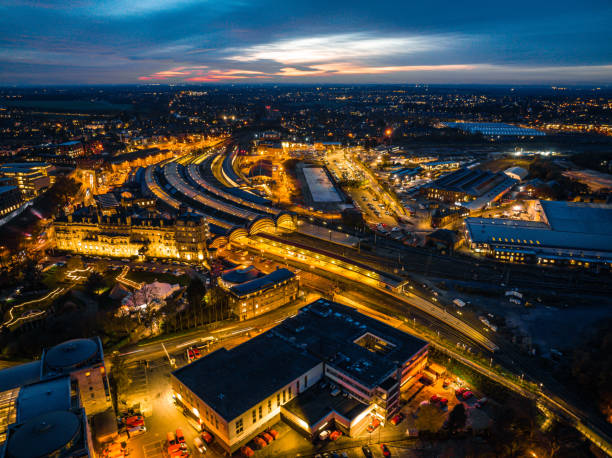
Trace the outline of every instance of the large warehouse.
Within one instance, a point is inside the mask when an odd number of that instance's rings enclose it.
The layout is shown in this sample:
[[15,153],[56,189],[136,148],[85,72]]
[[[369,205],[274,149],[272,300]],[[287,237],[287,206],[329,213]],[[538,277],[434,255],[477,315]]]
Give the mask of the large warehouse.
[[505,174],[476,169],[463,168],[445,175],[421,188],[421,192],[429,199],[440,200],[450,202],[457,202],[470,210],[478,210],[497,200],[513,187],[518,181]]
[[204,427],[213,433],[218,442],[231,454],[281,418],[306,436],[313,437],[322,429],[331,425],[349,435],[359,435],[375,417],[384,421],[399,410],[400,391],[415,382],[427,363],[428,343],[364,315],[352,308],[321,299],[302,308],[296,316],[287,319],[277,326],[231,350],[220,349],[172,373],[171,380],[175,398],[199,417]]
[[465,218],[465,235],[467,243],[474,251],[483,253],[502,261],[513,262],[535,262],[542,264],[579,266],[586,267],[605,266],[610,267],[612,263],[612,205],[593,204],[574,202],[539,201],[533,207],[538,221],[486,218]]

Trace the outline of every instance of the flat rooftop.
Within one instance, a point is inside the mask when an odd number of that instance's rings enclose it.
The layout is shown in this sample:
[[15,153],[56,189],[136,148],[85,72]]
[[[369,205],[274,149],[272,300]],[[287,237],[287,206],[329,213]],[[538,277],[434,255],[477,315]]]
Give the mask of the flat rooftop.
[[69,376],[67,376],[36,383],[23,387],[19,394],[17,405],[17,422],[21,423],[44,413],[52,411],[68,410],[72,407],[71,402],[71,384]]
[[311,427],[333,412],[345,418],[350,422],[366,409],[370,407],[369,406],[351,397],[344,397],[342,393],[335,396],[331,396],[331,389],[328,383],[323,383],[319,382],[308,389],[287,403],[282,407],[306,422]]
[[591,234],[610,235],[612,231],[612,205],[584,203],[580,202],[548,201],[543,201],[539,201],[545,214],[548,223],[553,230],[558,231],[576,233]]
[[173,372],[173,376],[229,422],[324,361],[329,366],[342,371],[367,387],[374,388],[394,374],[400,364],[404,363],[428,345],[425,341],[361,314],[355,309],[325,300],[318,300],[302,308],[295,317],[289,318],[270,330],[230,350],[221,349]]
[[[300,309],[297,315],[284,321],[268,332],[276,334],[300,348],[304,348],[331,367],[340,370],[368,388],[374,388],[382,383],[397,370],[398,365],[405,362],[429,344],[425,341],[362,314],[353,308],[322,299],[320,299]],[[363,338],[369,335],[369,339]]]
[[197,396],[227,420],[232,420],[319,364],[319,360],[305,351],[297,348],[268,331],[230,350],[220,349],[196,361],[173,372],[174,376]]
[[544,248],[549,248],[563,250],[581,250],[603,254],[612,252],[612,234],[610,230],[612,223],[612,206],[569,203],[559,202],[541,201],[548,223],[507,219],[483,218],[465,218],[466,228],[472,241],[476,243],[489,243],[532,247],[534,251]]
[[341,198],[327,174],[324,168],[320,167],[303,167],[303,173],[309,188],[313,201],[318,203],[323,202],[342,202],[342,198]]

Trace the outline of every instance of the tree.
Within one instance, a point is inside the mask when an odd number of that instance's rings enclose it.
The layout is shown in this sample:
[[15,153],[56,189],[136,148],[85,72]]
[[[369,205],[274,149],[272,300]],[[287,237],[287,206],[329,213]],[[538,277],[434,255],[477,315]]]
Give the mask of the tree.
[[455,432],[457,430],[464,428],[467,418],[465,407],[463,403],[458,403],[449,414],[448,425],[451,432]]
[[420,432],[434,433],[439,431],[444,423],[444,419],[439,408],[435,405],[431,404],[427,404],[420,406],[415,424],[417,428]]
[[105,282],[103,276],[99,272],[93,271],[88,277],[85,285],[87,290],[91,292],[95,292],[99,290],[105,286]]

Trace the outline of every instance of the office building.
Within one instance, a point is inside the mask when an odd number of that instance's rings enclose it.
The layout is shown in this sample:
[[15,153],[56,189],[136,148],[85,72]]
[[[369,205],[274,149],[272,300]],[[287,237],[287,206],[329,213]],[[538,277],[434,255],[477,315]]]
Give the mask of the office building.
[[204,428],[212,432],[224,450],[232,453],[281,418],[308,437],[313,437],[323,428],[336,428],[350,435],[359,435],[375,417],[383,422],[399,410],[400,391],[409,387],[418,379],[427,362],[428,343],[364,315],[352,308],[321,299],[302,308],[296,316],[289,318],[270,330],[231,350],[220,349],[172,373],[171,382],[175,398],[199,418]]
[[534,262],[545,265],[563,265],[587,267],[604,266],[609,268],[612,264],[612,205],[572,202],[536,201],[530,208],[533,221],[491,218],[465,218],[465,237],[468,245],[472,250],[505,262]]
[[48,174],[52,167],[50,164],[38,162],[25,162],[23,163],[8,163],[0,164],[0,178],[10,178],[13,185],[17,186],[20,190],[23,196],[24,200],[31,200],[37,196],[52,185],[54,181],[54,177]]
[[11,185],[2,185],[0,181],[0,218],[4,217],[20,207],[23,202],[22,196],[21,192],[17,186]]

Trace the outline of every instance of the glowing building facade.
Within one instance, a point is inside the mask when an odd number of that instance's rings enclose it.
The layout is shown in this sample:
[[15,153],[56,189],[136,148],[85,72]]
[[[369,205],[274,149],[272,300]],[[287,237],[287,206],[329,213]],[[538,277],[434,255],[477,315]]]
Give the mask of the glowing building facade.
[[207,257],[207,241],[209,237],[208,223],[205,218],[190,213],[184,214],[174,219],[154,218],[137,218],[129,216],[103,216],[97,212],[76,213],[58,218],[53,223],[54,242],[57,249],[85,255],[120,257],[169,258],[189,261],[204,261]]

